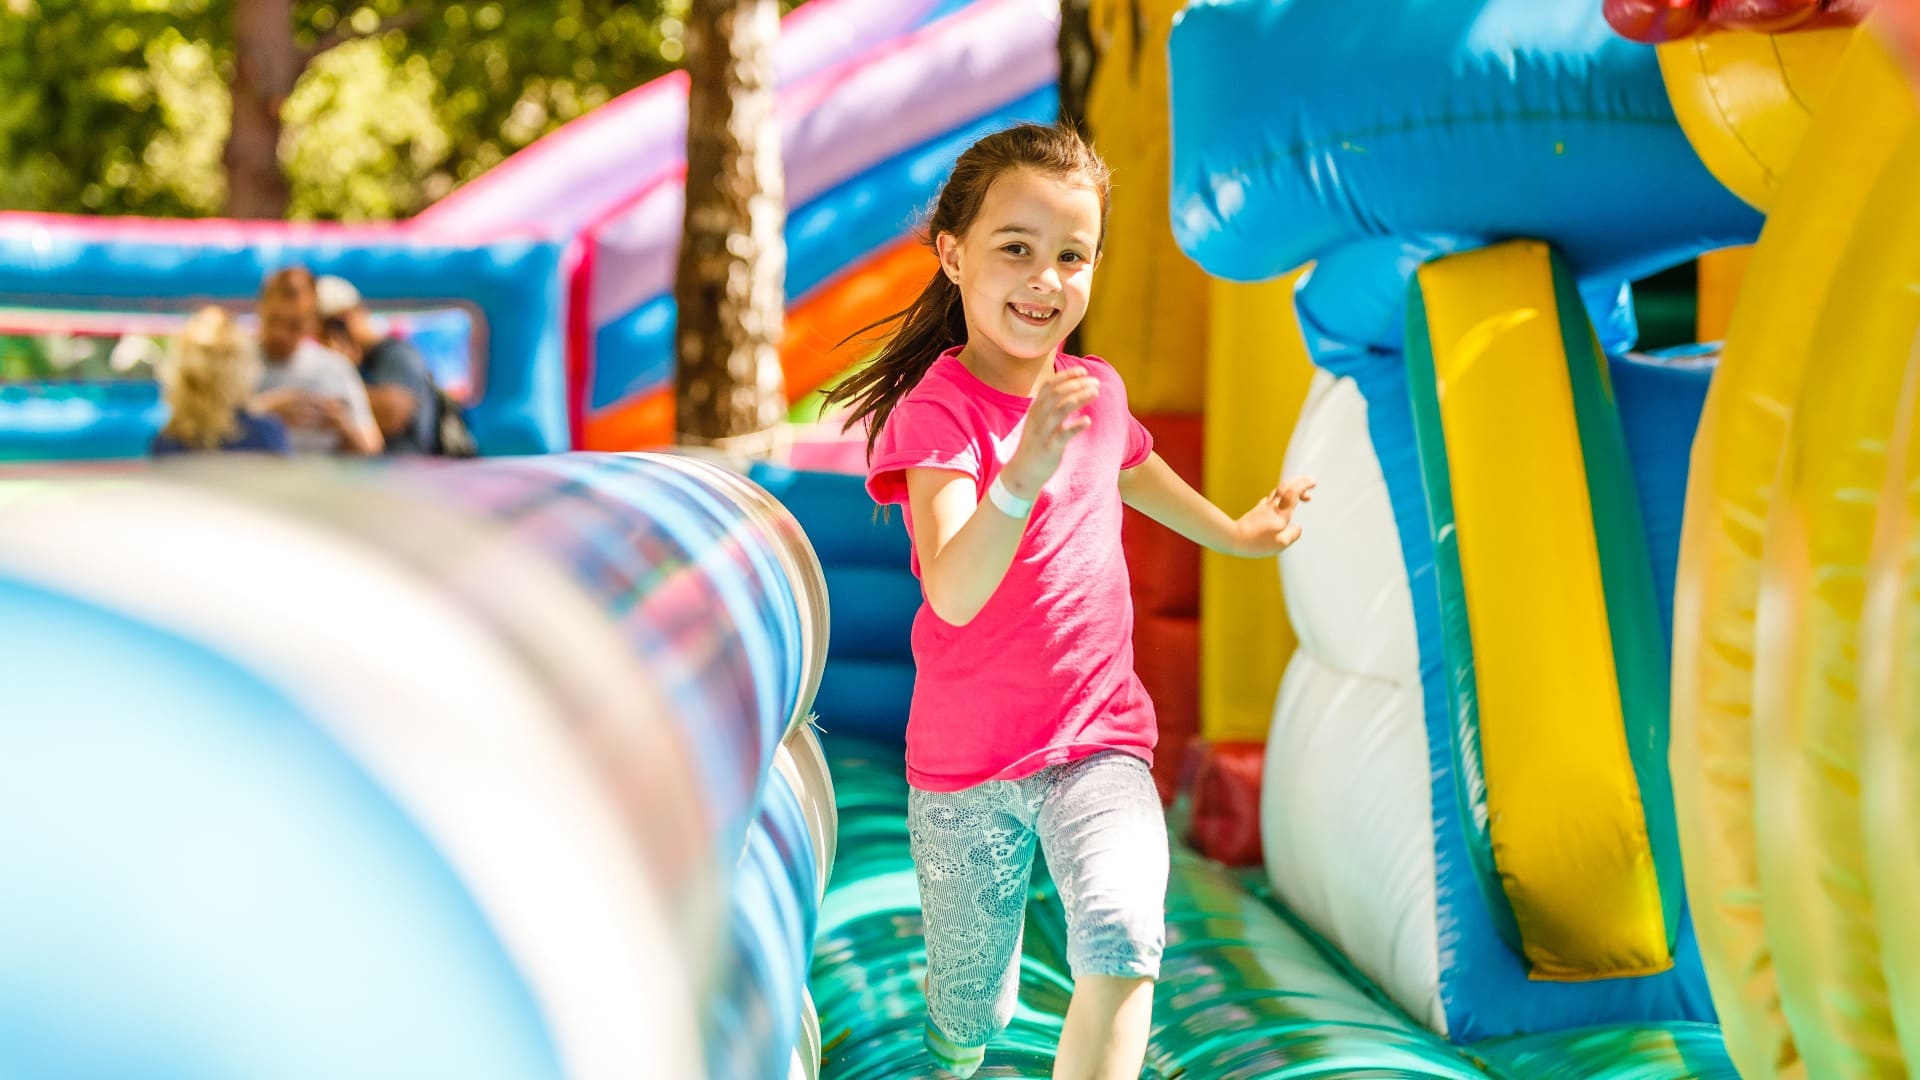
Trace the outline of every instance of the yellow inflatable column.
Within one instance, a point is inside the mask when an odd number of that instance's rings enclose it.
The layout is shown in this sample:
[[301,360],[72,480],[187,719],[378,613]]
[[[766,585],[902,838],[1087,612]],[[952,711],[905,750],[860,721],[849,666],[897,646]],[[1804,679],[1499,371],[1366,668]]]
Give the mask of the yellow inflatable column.
[[[1251,507],[1274,487],[1313,372],[1294,306],[1294,292],[1306,271],[1297,271],[1274,281],[1255,284],[1216,282],[1212,293],[1209,370],[1205,439],[1206,495],[1232,515]],[[1281,678],[1297,641],[1284,605],[1279,575],[1272,560],[1246,560],[1206,551],[1201,568],[1201,733],[1209,743],[1265,742]]]
[[1457,769],[1484,777],[1484,833],[1472,830],[1466,840],[1497,928],[1525,958],[1531,978],[1570,981],[1642,975],[1670,968],[1680,899],[1680,876],[1663,764],[1668,676],[1652,576],[1627,456],[1602,356],[1572,280],[1543,242],[1513,241],[1425,264],[1418,272],[1407,322],[1408,379],[1432,528]]
[[[1909,1069],[1920,1062],[1920,925],[1912,916],[1920,907],[1920,677],[1920,331],[1903,350],[1895,333],[1888,335],[1879,362],[1898,363],[1905,356],[1905,369],[1885,480],[1880,492],[1861,632],[1860,708],[1863,725],[1861,795],[1870,885],[1895,1028]],[[1920,95],[1920,3],[1906,4],[1908,68],[1916,95]],[[1920,281],[1907,260],[1905,288],[1920,292]],[[1880,286],[1898,288],[1901,274],[1895,271]],[[1908,174],[1909,192],[1920,179]]]
[[1920,127],[1911,124],[1891,136],[1901,146],[1871,195],[1854,209],[1857,218],[1803,361],[1808,368],[1795,406],[1765,540],[1754,666],[1754,778],[1757,848],[1767,944],[1776,958],[1783,1008],[1811,1077],[1904,1077],[1888,1004],[1864,850],[1864,828],[1858,795],[1861,743],[1857,657],[1861,644],[1864,583],[1876,505],[1870,494],[1882,486],[1903,377],[1920,316]]
[[1751,254],[1751,244],[1703,252],[1698,261],[1696,331],[1695,340],[1702,343],[1724,341],[1731,321],[1731,317]]
[[1173,17],[1184,5],[1184,0],[1094,0],[1090,13],[1101,58],[1089,88],[1087,111],[1095,147],[1112,170],[1113,188],[1105,248],[1082,331],[1083,348],[1113,364],[1126,383],[1130,405],[1136,414],[1201,412],[1207,346],[1209,277],[1177,247],[1169,225],[1170,161],[1168,42]]
[[[1774,1077],[1842,1077],[1856,1073],[1810,1070],[1795,1039],[1811,1033],[1783,1014],[1773,946],[1797,928],[1771,929],[1772,912],[1763,911],[1755,832],[1754,717],[1756,626],[1761,560],[1782,452],[1812,352],[1818,316],[1837,296],[1834,278],[1855,229],[1880,227],[1859,219],[1899,141],[1887,136],[1911,123],[1914,103],[1881,43],[1862,33],[1845,59],[1826,100],[1845,105],[1824,111],[1808,132],[1796,167],[1781,182],[1773,211],[1754,253],[1695,444],[1675,601],[1673,710],[1670,759],[1687,882],[1705,966],[1730,1054],[1746,1080]],[[1847,357],[1822,356],[1842,378]]]
[[1861,631],[1860,708],[1863,721],[1861,795],[1870,882],[1895,1025],[1906,1061],[1920,1063],[1920,924],[1912,916],[1920,907],[1920,771],[1920,339],[1911,346],[1886,476],[1877,511],[1877,527],[1866,587],[1866,613]]

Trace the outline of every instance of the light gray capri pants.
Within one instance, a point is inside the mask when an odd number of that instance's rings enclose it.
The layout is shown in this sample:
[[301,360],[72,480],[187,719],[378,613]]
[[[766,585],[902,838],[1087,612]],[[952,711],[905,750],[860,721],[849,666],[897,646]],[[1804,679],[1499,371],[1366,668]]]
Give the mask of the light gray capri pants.
[[1162,807],[1148,765],[1130,753],[1106,751],[1017,780],[991,781],[949,794],[910,790],[907,821],[924,913],[929,970],[927,993],[930,1020],[948,1040],[961,1046],[983,1046],[1011,1022],[1017,995],[1020,951],[1029,876],[1037,839],[1066,911],[1069,963],[1074,978],[1096,975],[1156,978],[1166,935],[1164,909],[1169,867],[1168,843]]

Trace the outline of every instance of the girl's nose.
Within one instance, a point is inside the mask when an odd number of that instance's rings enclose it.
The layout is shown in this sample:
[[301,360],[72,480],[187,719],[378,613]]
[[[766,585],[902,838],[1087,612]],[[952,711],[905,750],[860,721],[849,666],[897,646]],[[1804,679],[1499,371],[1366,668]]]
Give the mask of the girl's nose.
[[1056,267],[1048,265],[1030,280],[1030,284],[1036,291],[1054,292],[1060,289],[1060,278]]

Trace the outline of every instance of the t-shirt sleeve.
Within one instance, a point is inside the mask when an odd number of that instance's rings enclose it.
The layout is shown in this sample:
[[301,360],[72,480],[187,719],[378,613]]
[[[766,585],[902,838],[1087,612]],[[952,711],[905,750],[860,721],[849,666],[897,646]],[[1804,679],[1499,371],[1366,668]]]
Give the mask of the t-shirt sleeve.
[[906,400],[898,404],[887,418],[868,465],[867,490],[874,500],[881,505],[907,502],[908,496],[904,470],[921,467],[947,469],[963,473],[978,481],[981,477],[981,455],[973,435],[949,407],[930,400]]
[[1123,470],[1134,468],[1144,463],[1153,451],[1153,436],[1144,425],[1129,412],[1127,416],[1129,427],[1125,455],[1121,466]]
[[1124,454],[1121,466],[1122,470],[1134,468],[1144,463],[1153,450],[1154,442],[1152,434],[1132,413],[1127,401],[1124,386],[1117,373],[1108,366],[1112,383],[1120,387],[1121,399],[1127,422],[1127,431]]

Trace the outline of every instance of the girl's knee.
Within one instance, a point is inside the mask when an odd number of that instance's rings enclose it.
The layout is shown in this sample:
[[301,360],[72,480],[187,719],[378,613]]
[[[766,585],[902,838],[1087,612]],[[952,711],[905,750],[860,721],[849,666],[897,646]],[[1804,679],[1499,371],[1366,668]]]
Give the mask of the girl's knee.
[[1068,948],[1069,965],[1075,980],[1091,976],[1157,980],[1165,941],[1164,915],[1157,908],[1149,912],[1096,911],[1084,913],[1070,929]]

